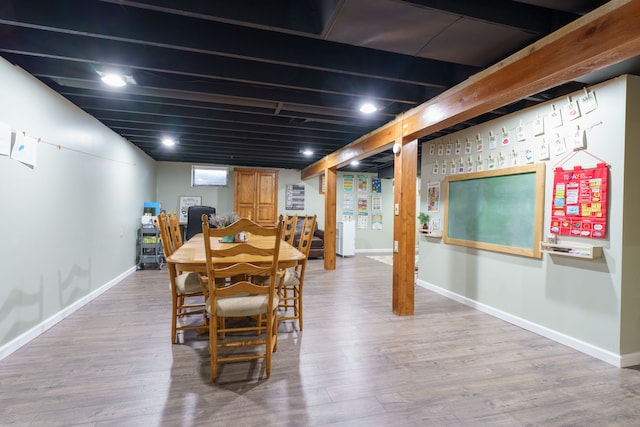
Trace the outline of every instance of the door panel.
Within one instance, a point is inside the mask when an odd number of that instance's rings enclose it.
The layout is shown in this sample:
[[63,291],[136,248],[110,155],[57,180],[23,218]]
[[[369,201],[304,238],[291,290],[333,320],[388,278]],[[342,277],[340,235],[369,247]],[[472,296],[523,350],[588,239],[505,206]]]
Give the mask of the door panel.
[[278,189],[277,184],[278,171],[272,170],[246,169],[239,168],[235,170],[235,190],[234,209],[242,217],[247,217],[262,225],[272,225],[276,223],[277,215],[277,194]]

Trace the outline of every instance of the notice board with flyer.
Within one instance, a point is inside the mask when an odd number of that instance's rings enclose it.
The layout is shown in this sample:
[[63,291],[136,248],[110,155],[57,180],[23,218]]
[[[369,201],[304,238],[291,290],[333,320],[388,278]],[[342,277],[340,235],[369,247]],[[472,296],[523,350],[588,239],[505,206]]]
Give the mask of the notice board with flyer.
[[554,172],[552,211],[550,230],[552,234],[592,238],[604,238],[606,234],[607,222],[608,180],[608,168],[606,163],[598,163],[596,167],[584,169],[580,166],[575,166],[571,169],[556,168]]

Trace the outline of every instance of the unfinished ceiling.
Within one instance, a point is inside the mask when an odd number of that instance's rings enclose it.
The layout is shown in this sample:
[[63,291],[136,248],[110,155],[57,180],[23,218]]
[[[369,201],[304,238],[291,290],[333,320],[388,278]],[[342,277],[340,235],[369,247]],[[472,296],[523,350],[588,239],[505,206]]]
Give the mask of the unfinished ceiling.
[[[204,2],[160,0],[66,0],[62,3],[43,0],[4,0],[0,6],[0,56],[21,67],[159,161],[171,161],[301,169],[392,120],[398,114],[416,106],[605,3],[601,0],[545,1],[477,0],[296,0],[210,1]],[[431,139],[564,94],[613,76],[605,73],[548,91],[424,138]],[[393,165],[393,156],[385,152],[364,160],[355,170],[374,172]],[[129,75],[129,85],[116,89],[103,85],[99,75],[113,69]],[[362,101],[372,101],[379,110],[367,116],[358,110]],[[167,135],[179,141],[175,147],[164,147],[159,141]],[[304,156],[302,150],[313,149],[314,155]],[[616,73],[629,72],[623,65]]]

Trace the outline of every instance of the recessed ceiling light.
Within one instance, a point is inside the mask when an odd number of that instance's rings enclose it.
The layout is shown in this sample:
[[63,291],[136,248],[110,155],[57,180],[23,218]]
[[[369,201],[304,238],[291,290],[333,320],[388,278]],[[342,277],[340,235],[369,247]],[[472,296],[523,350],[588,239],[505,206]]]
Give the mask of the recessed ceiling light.
[[306,156],[310,156],[314,154],[314,151],[313,151],[309,149],[306,149],[302,151],[302,155],[303,154]]
[[126,85],[127,84],[125,80],[122,76],[115,74],[106,74],[101,77],[102,81],[106,84],[113,87],[121,87]]
[[366,114],[370,114],[376,111],[377,111],[377,109],[375,105],[373,103],[369,102],[366,102],[361,105],[360,110],[361,112]]
[[175,141],[173,139],[169,138],[164,138],[162,141],[163,145],[168,146],[173,146],[175,145]]
[[350,166],[355,166],[359,165],[359,161],[357,160],[353,160],[350,164],[352,165]]

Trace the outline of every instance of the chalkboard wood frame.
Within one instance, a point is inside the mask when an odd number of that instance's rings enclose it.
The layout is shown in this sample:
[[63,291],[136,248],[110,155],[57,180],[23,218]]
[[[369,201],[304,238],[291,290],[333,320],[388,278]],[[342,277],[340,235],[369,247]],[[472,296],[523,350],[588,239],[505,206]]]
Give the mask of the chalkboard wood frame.
[[[446,176],[444,183],[444,243],[537,258],[543,257],[538,243],[542,240],[543,223],[545,176],[545,163],[511,167],[481,172]],[[516,201],[517,197],[522,197],[522,202],[527,204],[526,213],[506,212],[507,220],[514,222],[510,228],[508,223],[504,229],[506,234],[514,227],[525,231],[526,245],[516,245],[509,243],[511,235],[500,236],[498,232],[494,243],[482,238],[462,238],[450,232],[450,214],[455,225],[455,215],[463,215],[473,219],[478,223],[473,226],[480,229],[484,226],[490,228],[491,224],[482,224],[483,218],[492,217],[492,212],[479,211],[480,207],[484,209],[509,209],[509,203],[496,203],[493,199],[479,206],[471,204],[464,204],[465,211],[452,212],[451,210],[460,209],[455,202],[466,186],[468,190],[478,185],[490,186],[497,183],[496,179],[501,179],[500,185],[508,185],[510,180],[526,186],[526,191],[520,191],[505,195]],[[461,193],[452,195],[452,191]],[[450,210],[450,196],[452,201]],[[534,196],[533,202],[529,199]],[[470,185],[466,185],[467,180]]]

